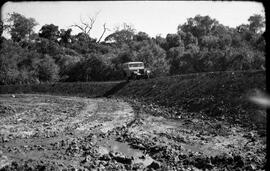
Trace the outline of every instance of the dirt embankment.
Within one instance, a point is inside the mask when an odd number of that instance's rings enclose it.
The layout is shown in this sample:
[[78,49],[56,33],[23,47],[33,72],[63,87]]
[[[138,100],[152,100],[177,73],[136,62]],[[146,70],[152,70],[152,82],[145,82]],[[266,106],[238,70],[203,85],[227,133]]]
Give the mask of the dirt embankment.
[[257,91],[255,90],[266,91],[266,76],[265,71],[253,71],[231,72],[226,72],[202,73],[167,77],[145,80],[140,80],[127,82],[123,81],[115,82],[81,83],[61,83],[51,84],[29,85],[14,85],[0,86],[0,94],[7,93],[39,93],[88,97],[106,97],[110,96],[136,99],[141,102],[147,105],[160,106],[167,108],[171,111],[169,115],[161,114],[162,116],[172,118],[178,118],[179,113],[184,112],[191,112],[236,124],[255,129],[260,130],[262,134],[265,134],[266,122],[266,114],[265,110],[250,102],[249,97]]
[[43,84],[23,85],[1,85],[0,88],[0,94],[17,93],[35,93],[46,94],[63,95],[78,96],[89,97],[93,97],[102,96],[120,83],[122,82],[118,81],[115,81],[113,82],[83,82],[67,83]]
[[164,108],[144,104],[132,99],[112,99],[98,98],[94,99],[62,96],[10,94],[0,96],[1,107],[0,128],[0,170],[101,170],[199,170],[260,170],[265,169],[266,144],[265,137],[260,136],[255,130],[249,131],[238,126],[234,126],[224,122],[214,122],[204,117],[199,117],[193,113],[181,113],[179,119],[168,119],[154,115],[171,113]]
[[211,117],[220,120],[242,125],[243,126],[252,127],[252,129],[258,129],[265,133],[266,125],[266,110],[250,102],[249,98],[256,90],[265,91],[266,89],[266,75],[264,71],[251,72],[225,72],[201,74],[193,74],[182,76],[167,77],[145,80],[131,81],[123,88],[118,91],[114,96],[129,97],[133,99],[137,99],[147,105],[161,106],[169,109],[171,114],[167,115],[160,113],[160,115],[170,118],[177,118],[180,113],[187,112],[192,112],[196,115],[203,115],[206,117]]
[[266,75],[265,71],[252,71],[232,72],[228,71],[226,72],[202,73],[158,78],[154,79],[133,81],[127,82],[123,81],[113,82],[67,83],[46,84],[32,85],[14,85],[0,86],[0,94],[7,93],[35,93],[89,97],[106,97],[110,96],[136,99],[148,105],[159,106],[169,108],[171,111],[169,116],[163,115],[164,117],[175,118],[179,117],[178,114],[184,111],[202,114],[208,117],[212,117],[216,119],[226,120],[226,121],[255,129],[261,130],[261,134],[265,134],[266,120],[266,114],[265,110],[250,102],[249,97],[257,91],[255,90],[266,91]]

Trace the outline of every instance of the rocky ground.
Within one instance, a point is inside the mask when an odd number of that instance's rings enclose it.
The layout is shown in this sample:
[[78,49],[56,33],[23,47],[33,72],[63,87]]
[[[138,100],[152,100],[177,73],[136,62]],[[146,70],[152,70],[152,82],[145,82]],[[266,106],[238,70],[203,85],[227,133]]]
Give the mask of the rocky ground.
[[[213,119],[199,113],[188,113],[148,104],[130,99],[104,98],[89,98],[71,97],[30,94],[0,95],[0,170],[264,170],[266,161],[266,137],[262,134],[258,134],[255,130],[244,128],[237,124],[231,124],[225,121]],[[174,117],[161,117],[170,115]]]

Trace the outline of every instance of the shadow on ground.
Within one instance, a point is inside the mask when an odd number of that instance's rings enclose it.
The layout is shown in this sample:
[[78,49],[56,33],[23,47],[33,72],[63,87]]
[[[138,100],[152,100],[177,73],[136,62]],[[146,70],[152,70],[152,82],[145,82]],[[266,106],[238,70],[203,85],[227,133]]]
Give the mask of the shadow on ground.
[[97,98],[100,97],[108,97],[106,98],[110,97],[121,89],[126,85],[127,85],[129,81],[122,81],[124,82],[120,82],[120,83],[116,85],[108,91],[106,92],[101,96],[96,96]]

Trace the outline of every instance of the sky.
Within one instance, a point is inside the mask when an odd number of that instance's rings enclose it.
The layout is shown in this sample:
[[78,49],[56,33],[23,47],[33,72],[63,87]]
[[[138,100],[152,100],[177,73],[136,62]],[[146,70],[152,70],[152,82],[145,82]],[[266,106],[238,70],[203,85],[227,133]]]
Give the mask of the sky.
[[[111,30],[106,32],[103,38],[112,33],[113,33],[115,27],[121,26],[124,22],[133,26],[137,32],[141,31],[146,32],[149,36],[154,37],[159,34],[164,37],[169,33],[177,33],[177,26],[186,22],[188,18],[194,17],[198,14],[203,16],[207,15],[217,20],[222,24],[226,26],[235,27],[239,25],[248,23],[248,18],[254,14],[260,14],[265,16],[264,8],[262,4],[258,2],[238,1],[223,2],[211,1],[78,1],[43,1],[37,2],[6,2],[1,8],[1,16],[2,20],[6,19],[8,13],[16,12],[21,14],[28,18],[33,17],[39,24],[35,29],[37,33],[44,24],[53,24],[59,26],[59,29],[67,29],[74,24],[80,24],[80,17],[83,21],[87,21],[88,17],[93,17],[98,13],[94,26],[91,32],[91,37],[95,38],[99,38],[103,31],[103,24],[106,23],[106,26]],[[72,27],[72,34],[76,34],[79,33],[79,29]]]

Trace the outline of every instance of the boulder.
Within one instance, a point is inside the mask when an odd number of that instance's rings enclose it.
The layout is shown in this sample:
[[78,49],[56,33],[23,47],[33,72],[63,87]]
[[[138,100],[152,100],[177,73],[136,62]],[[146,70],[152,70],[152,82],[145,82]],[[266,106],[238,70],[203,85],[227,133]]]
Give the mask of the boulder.
[[159,162],[155,161],[154,161],[148,166],[146,167],[150,169],[155,169],[155,170],[160,168],[161,166],[161,164]]

